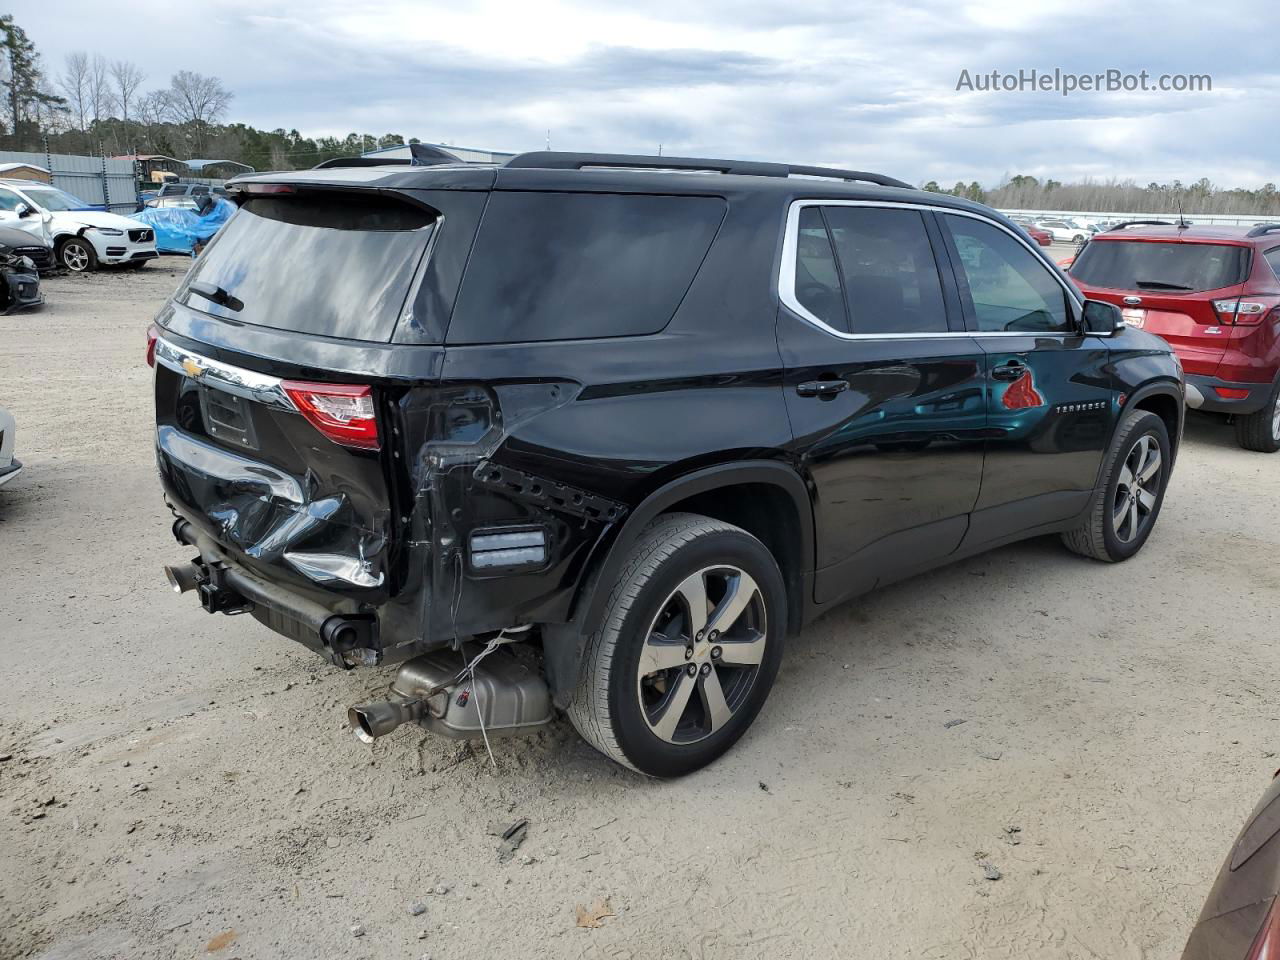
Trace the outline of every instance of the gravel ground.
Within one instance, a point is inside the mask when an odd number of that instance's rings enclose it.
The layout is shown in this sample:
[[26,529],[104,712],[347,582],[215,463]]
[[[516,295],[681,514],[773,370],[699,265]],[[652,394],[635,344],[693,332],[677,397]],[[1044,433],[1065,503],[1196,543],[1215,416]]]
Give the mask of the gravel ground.
[[[405,728],[368,749],[345,731],[345,705],[381,690],[391,671],[341,673],[247,618],[210,617],[165,588],[160,565],[186,558],[172,540],[153,465],[144,329],[186,263],[168,258],[141,271],[48,280],[45,310],[0,319],[0,402],[15,414],[25,474],[0,496],[0,948],[1,958],[383,958],[600,957],[1153,958],[1176,957],[1228,844],[1278,763],[1280,719],[1267,691],[1279,668],[1276,478],[1280,460],[1238,450],[1228,429],[1192,422],[1158,529],[1141,557],[1117,568],[1084,561],[1047,539],[1009,547],[888,589],[831,613],[792,643],[775,691],[752,730],[723,762],[676,783],[649,782],[607,763],[559,721],[537,738],[495,742],[496,770],[479,751]],[[500,863],[491,827],[528,818],[528,838],[510,861]]]

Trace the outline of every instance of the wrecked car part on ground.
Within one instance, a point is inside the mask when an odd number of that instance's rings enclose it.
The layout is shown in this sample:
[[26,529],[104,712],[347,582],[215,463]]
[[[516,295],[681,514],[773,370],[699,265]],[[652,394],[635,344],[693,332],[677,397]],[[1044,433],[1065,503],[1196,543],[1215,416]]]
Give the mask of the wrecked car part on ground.
[[[343,667],[401,665],[386,700],[351,708],[352,729],[371,740],[411,721],[454,737],[535,729],[557,708],[604,754],[648,774],[672,777],[722,755],[753,722],[779,669],[787,636],[842,600],[945,562],[1034,534],[1063,533],[1074,551],[1113,562],[1136,554],[1153,529],[1182,430],[1182,379],[1164,343],[1117,323],[1117,310],[1082,299],[1020,230],[989,209],[866,173],[741,162],[537,153],[490,165],[364,166],[245,177],[231,184],[237,207],[156,319],[147,349],[155,368],[157,460],[177,539],[197,554],[167,572],[174,590],[196,594],[209,612],[245,613]],[[1017,303],[975,301],[962,249],[1009,264],[1030,290]],[[856,252],[838,269],[846,244],[889,257],[888,266]]]

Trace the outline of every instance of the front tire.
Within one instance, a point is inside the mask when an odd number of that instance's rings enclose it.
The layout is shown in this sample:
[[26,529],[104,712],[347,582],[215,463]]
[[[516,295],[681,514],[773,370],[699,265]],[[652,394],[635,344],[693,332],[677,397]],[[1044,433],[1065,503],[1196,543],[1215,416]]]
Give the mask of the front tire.
[[95,270],[98,265],[98,258],[92,245],[82,237],[71,237],[62,241],[58,247],[58,260],[68,270],[75,273],[83,273]]
[[1148,411],[1134,410],[1124,416],[1116,432],[1106,463],[1102,484],[1094,494],[1088,517],[1081,526],[1062,535],[1063,543],[1075,553],[1107,562],[1118,562],[1130,558],[1142,548],[1153,530],[1161,509],[1172,465],[1172,452],[1167,427],[1160,417]]
[[1280,378],[1272,388],[1269,401],[1259,412],[1235,418],[1236,439],[1239,445],[1245,449],[1258,452],[1273,453],[1280,451]]
[[665,515],[644,531],[628,555],[609,596],[600,628],[588,638],[577,688],[567,715],[586,741],[613,760],[653,777],[675,777],[695,771],[723,755],[747,729],[766,700],[780,665],[787,628],[786,589],[775,558],[759,540],[738,527],[702,516],[682,513]]

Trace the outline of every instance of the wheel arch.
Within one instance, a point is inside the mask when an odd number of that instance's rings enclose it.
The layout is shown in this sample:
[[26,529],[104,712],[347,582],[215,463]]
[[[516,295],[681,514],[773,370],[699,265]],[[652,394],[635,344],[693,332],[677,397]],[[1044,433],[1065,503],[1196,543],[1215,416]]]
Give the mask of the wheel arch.
[[778,562],[787,590],[789,633],[800,629],[806,607],[804,592],[814,566],[814,525],[812,504],[805,482],[790,465],[776,461],[763,460],[728,463],[702,468],[661,485],[632,510],[612,540],[600,546],[578,591],[568,623],[543,625],[543,641],[548,676],[557,704],[564,707],[575,686],[585,640],[600,624],[612,587],[629,549],[655,518],[670,512],[695,512],[739,526],[762,541]]
[[1154,413],[1164,421],[1169,435],[1170,444],[1175,460],[1178,452],[1185,413],[1185,400],[1177,384],[1171,381],[1158,381],[1140,387],[1131,394],[1121,412],[1121,416],[1131,410],[1144,410]]

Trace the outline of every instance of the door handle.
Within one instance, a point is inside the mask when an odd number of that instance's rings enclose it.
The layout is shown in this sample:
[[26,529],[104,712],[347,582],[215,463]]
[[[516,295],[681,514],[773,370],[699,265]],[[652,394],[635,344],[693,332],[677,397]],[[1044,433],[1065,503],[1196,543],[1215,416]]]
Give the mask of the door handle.
[[1017,360],[1012,360],[993,368],[991,372],[992,379],[1013,382],[1021,378],[1029,368],[1025,363]]
[[849,383],[841,378],[831,380],[822,380],[805,382],[797,385],[796,390],[797,394],[804,397],[820,397],[824,399],[830,399],[849,388]]

